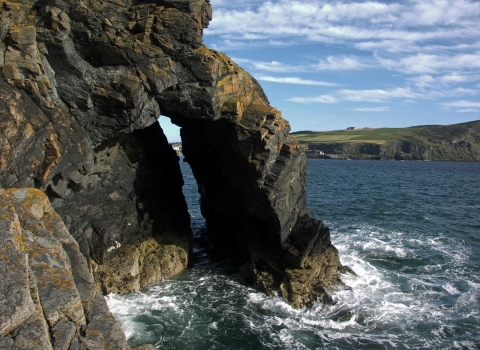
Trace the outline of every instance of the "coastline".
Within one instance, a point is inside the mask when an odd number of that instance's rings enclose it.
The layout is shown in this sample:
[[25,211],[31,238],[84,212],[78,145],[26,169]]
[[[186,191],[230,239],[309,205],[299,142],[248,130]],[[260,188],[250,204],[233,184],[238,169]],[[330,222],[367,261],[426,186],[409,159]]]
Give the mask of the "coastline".
[[398,159],[392,158],[370,157],[372,158],[357,156],[359,157],[351,156],[331,154],[326,154],[319,156],[311,155],[307,154],[307,158],[310,159],[336,160],[350,160],[373,161],[397,161],[420,162],[451,162],[472,163],[476,163],[480,162],[480,160],[464,160],[460,159],[456,160],[448,159]]

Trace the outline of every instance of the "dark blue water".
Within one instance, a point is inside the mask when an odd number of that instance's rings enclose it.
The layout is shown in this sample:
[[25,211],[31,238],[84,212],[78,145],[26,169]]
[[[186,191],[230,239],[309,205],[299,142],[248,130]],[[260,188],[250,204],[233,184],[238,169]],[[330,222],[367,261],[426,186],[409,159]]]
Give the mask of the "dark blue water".
[[[352,290],[331,291],[337,304],[330,306],[316,305],[311,309],[294,310],[280,298],[268,297],[245,285],[235,269],[210,262],[201,244],[197,244],[195,251],[197,264],[180,275],[128,296],[108,296],[107,301],[126,333],[131,345],[150,343],[164,349],[480,349],[480,163],[397,162],[310,160],[308,168],[308,202],[314,216],[325,221],[331,230],[333,243],[339,250],[342,263],[351,266],[359,276],[342,276]],[[197,205],[198,197],[194,180],[186,164],[182,164],[186,184],[185,192],[192,216],[194,230],[199,234],[203,224]],[[352,316],[340,321],[337,316],[347,313]]]

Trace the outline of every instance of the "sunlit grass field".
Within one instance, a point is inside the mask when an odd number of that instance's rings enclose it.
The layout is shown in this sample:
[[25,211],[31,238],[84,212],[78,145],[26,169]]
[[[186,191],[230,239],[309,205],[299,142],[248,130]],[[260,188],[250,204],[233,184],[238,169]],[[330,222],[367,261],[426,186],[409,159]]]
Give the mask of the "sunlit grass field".
[[436,143],[451,140],[467,140],[474,143],[478,143],[476,140],[480,141],[480,120],[470,122],[448,125],[428,125],[403,128],[367,128],[351,130],[319,131],[301,131],[292,133],[299,142],[304,143],[329,143],[354,142],[365,143],[384,144],[394,140],[404,140],[421,144]]
[[384,144],[388,141],[401,138],[411,138],[412,134],[408,129],[400,128],[366,128],[362,129],[328,131],[324,132],[318,131],[301,131],[292,133],[299,142],[304,143],[317,143],[358,142],[365,143]]
[[331,147],[330,152],[344,155],[349,157],[364,154],[366,150],[351,144],[362,144],[361,147],[370,147],[367,145],[380,145],[381,149],[380,153],[384,156],[394,157],[397,152],[415,152],[428,155],[431,159],[446,160],[457,160],[480,161],[480,120],[471,122],[448,125],[428,125],[405,128],[368,128],[349,130],[323,131],[301,131],[292,133],[299,142],[306,145],[311,149],[322,149],[322,145]]

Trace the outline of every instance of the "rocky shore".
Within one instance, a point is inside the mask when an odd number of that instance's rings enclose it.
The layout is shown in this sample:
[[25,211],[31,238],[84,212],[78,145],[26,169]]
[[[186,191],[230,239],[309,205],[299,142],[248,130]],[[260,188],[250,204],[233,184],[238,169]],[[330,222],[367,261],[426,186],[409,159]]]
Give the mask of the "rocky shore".
[[[374,160],[404,160],[480,162],[480,121],[469,122],[449,125],[431,125],[393,129],[375,129],[353,130],[346,133],[337,132],[299,132],[299,142],[307,147],[307,157],[312,158],[343,159]],[[328,134],[329,141],[319,140]],[[369,142],[360,140],[376,140]]]
[[101,293],[127,293],[178,273],[189,265],[192,246],[190,220],[182,189],[183,181],[176,153],[168,143],[157,120],[161,113],[181,127],[183,152],[196,178],[201,196],[201,206],[212,240],[236,259],[245,277],[265,293],[282,295],[295,307],[307,306],[316,301],[331,301],[328,289],[341,283],[338,273],[345,271],[330,240],[328,228],[311,216],[306,204],[306,150],[289,134],[290,126],[269,103],[259,84],[228,57],[202,45],[202,34],[213,14],[209,2],[202,0],[160,0],[153,2],[121,0],[103,1],[23,0],[19,1],[1,1],[0,56],[0,165],[2,245],[2,276],[6,276],[1,292],[2,310],[1,342],[5,348],[128,349],[123,334],[107,310]]

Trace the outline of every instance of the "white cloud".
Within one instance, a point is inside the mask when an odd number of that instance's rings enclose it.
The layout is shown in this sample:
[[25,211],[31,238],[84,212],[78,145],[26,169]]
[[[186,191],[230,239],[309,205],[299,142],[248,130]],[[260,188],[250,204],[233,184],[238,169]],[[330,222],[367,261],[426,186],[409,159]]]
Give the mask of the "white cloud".
[[272,46],[293,46],[297,44],[295,41],[289,41],[275,40],[269,39],[268,44]]
[[375,66],[363,59],[353,56],[329,56],[324,60],[313,63],[307,63],[295,65],[285,63],[277,61],[270,61],[270,62],[250,60],[251,59],[232,58],[240,64],[244,64],[251,69],[270,72],[285,73],[307,72],[328,71],[339,71],[358,70],[362,70],[373,67]]
[[331,95],[320,95],[320,96],[308,98],[309,97],[293,97],[287,100],[291,102],[302,103],[317,103],[332,104],[340,102],[337,98]]
[[247,43],[240,41],[236,41],[228,39],[226,40],[224,40],[224,44],[229,47],[244,47],[248,45]]
[[469,77],[465,76],[467,75],[457,73],[454,73],[446,75],[440,78],[441,81],[447,83],[461,83],[469,81]]
[[454,25],[460,22],[468,22],[474,20],[474,18],[480,16],[480,5],[478,2],[465,0],[416,0],[411,2],[413,5],[409,11],[405,11],[401,16],[401,22],[405,25],[429,26],[444,25]]
[[339,25],[345,22],[356,21],[380,23],[394,19],[391,14],[397,12],[402,6],[398,4],[387,4],[372,1],[348,3],[307,0],[280,0],[272,1],[257,2],[253,7],[251,2],[245,3],[244,6],[225,4],[214,4],[214,18],[205,34],[246,33],[266,34],[277,37],[285,35],[303,37],[315,40],[319,38],[338,37],[356,35],[356,31]]
[[408,56],[397,60],[391,59],[383,59],[377,55],[376,57],[379,63],[388,69],[403,72],[409,74],[426,74],[424,73],[435,74],[447,70],[463,70],[480,69],[480,51],[479,53],[467,54],[459,54],[450,56],[444,55],[436,55],[420,53],[415,55]]
[[244,33],[241,38],[243,39],[250,40],[259,40],[268,38],[268,36],[266,35],[255,34],[249,33]]
[[480,108],[480,102],[473,101],[459,100],[457,101],[443,103],[441,104],[445,107],[456,108],[462,108],[466,109],[475,108]]
[[297,77],[276,77],[261,75],[254,75],[254,76],[257,80],[277,83],[290,84],[306,85],[319,86],[338,86],[338,84],[321,81],[309,80],[304,79]]
[[262,70],[272,72],[283,72],[281,73],[290,72],[298,72],[303,71],[306,69],[303,67],[286,64],[276,61],[267,62],[249,61],[250,65],[254,68],[260,70]]
[[329,70],[333,71],[346,70],[362,70],[371,67],[371,65],[362,61],[355,57],[349,56],[328,56],[326,59],[311,67],[316,70]]
[[218,0],[213,2],[214,18],[206,34],[247,33],[266,35],[275,38],[288,36],[317,41],[334,40],[362,40],[366,41],[395,40],[412,42],[429,39],[475,38],[478,42],[478,34],[480,11],[480,3],[476,1],[460,0],[409,0],[386,3],[381,1],[359,0],[355,2],[327,0],[295,0],[243,1],[227,2]]
[[460,109],[462,110],[458,110],[455,112],[462,113],[480,113],[480,109]]
[[420,48],[424,51],[440,52],[451,51],[451,52],[458,51],[474,51],[480,49],[480,43],[478,40],[477,42],[465,43],[461,44],[445,45],[425,45]]
[[409,79],[414,82],[414,83],[418,88],[423,90],[424,89],[427,87],[432,87],[436,81],[437,80],[430,75],[423,75],[415,77]]
[[454,96],[471,95],[476,95],[480,93],[480,91],[478,90],[472,89],[468,89],[459,87],[454,89],[445,91],[445,94],[450,94],[450,96]]
[[389,107],[385,107],[359,107],[351,109],[349,109],[350,111],[363,112],[384,112],[389,111]]
[[459,84],[463,84],[474,81],[479,80],[479,76],[475,74],[465,74],[454,73],[441,76],[434,76],[426,74],[406,79],[413,82],[419,93],[420,93],[426,98],[431,98],[431,99],[448,97],[474,95],[480,94],[480,90],[470,88],[458,87]]
[[[312,92],[313,97],[293,97],[288,101],[300,103],[339,103],[343,101],[382,103],[397,100],[412,107],[419,100],[445,103],[443,107],[461,111],[476,111],[480,106],[449,106],[448,103],[477,103],[470,101],[445,102],[453,99],[464,100],[476,98],[480,93],[480,0],[246,0],[212,0],[214,20],[205,32],[207,39],[236,52],[243,52],[251,48],[260,48],[257,60],[235,60],[256,74],[257,79],[276,83],[318,86],[334,86],[337,77],[341,77],[341,85],[349,84],[349,89],[335,90],[323,94]],[[305,79],[298,77],[300,73],[321,73],[325,76],[319,78],[302,75]],[[403,78],[406,82],[403,87],[391,88],[398,85]],[[384,74],[388,69],[397,76]],[[281,75],[293,75],[293,77],[275,77]],[[268,54],[265,48],[274,47]],[[346,75],[345,71],[356,71]],[[280,52],[278,46],[284,46]]]
[[355,47],[362,50],[373,51],[385,51],[391,53],[418,52],[417,51],[421,50],[420,46],[412,42],[406,40],[398,39],[388,39],[390,40],[372,41],[366,41],[355,44]]
[[456,72],[449,74],[440,77],[439,80],[444,83],[449,84],[453,84],[470,82],[480,80],[480,75],[478,74],[468,74]]
[[235,63],[240,64],[248,64],[252,61],[249,59],[243,59],[245,58],[231,56],[231,58]]
[[378,103],[387,102],[394,99],[404,99],[423,98],[422,95],[413,91],[409,88],[395,88],[388,90],[377,89],[371,90],[353,90],[343,89],[335,91],[334,95],[323,95],[316,97],[295,97],[288,99],[288,101],[300,103],[338,103],[342,101],[359,102],[371,102]]
[[[223,0],[216,0],[212,2],[214,9],[214,20],[204,34],[221,36],[228,47],[242,48],[241,41],[245,46],[294,44],[303,41],[314,41],[348,46],[375,52],[376,64],[388,69],[410,74],[434,74],[459,72],[465,70],[478,70],[480,66],[480,43],[478,34],[480,30],[480,2],[472,0],[409,0],[384,3],[379,0],[336,1],[332,0],[272,0],[268,1],[238,0],[234,2]],[[358,70],[374,67],[372,60],[366,61],[354,56],[329,56],[319,62],[313,70]],[[260,63],[257,68],[277,72],[293,72],[301,70]]]
[[380,89],[364,90],[353,90],[343,89],[336,92],[342,100],[356,102],[383,102],[399,98],[404,99],[421,98],[422,96],[421,94],[414,92],[409,88],[393,88],[395,89],[384,90]]

